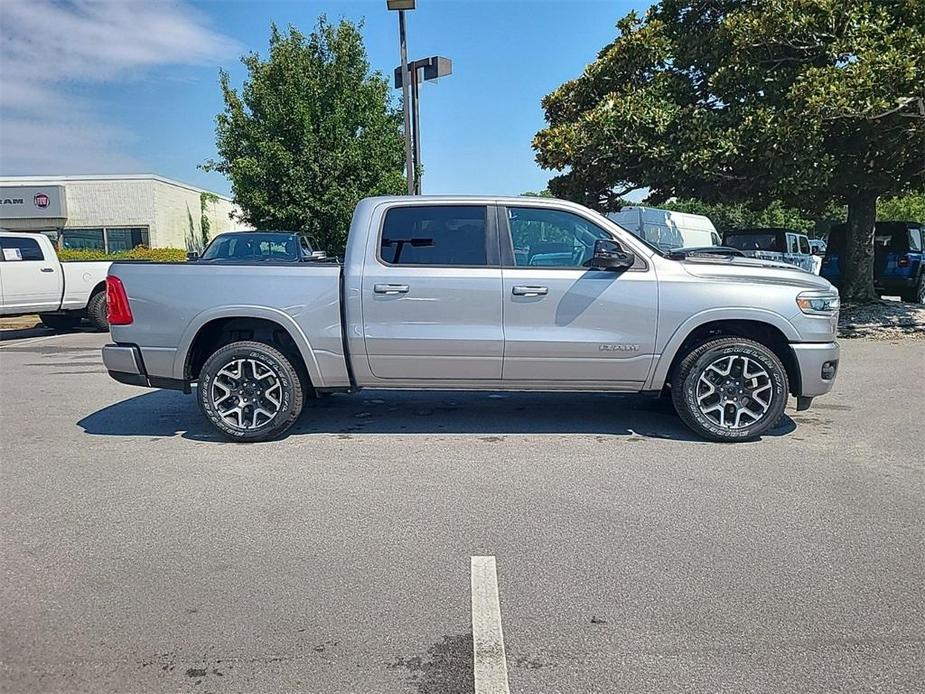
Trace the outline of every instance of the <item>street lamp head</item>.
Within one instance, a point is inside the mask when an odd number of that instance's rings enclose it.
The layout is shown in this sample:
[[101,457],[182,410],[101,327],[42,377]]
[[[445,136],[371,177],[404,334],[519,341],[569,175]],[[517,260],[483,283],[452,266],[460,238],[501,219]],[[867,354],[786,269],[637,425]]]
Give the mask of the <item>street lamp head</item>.
[[387,4],[388,10],[394,11],[399,10],[415,10],[415,0],[387,0]]

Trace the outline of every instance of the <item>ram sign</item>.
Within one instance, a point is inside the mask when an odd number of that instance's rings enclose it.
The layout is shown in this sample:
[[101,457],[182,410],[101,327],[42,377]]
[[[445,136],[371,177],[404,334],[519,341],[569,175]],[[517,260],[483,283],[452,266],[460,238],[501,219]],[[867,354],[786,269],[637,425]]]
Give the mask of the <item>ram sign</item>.
[[53,185],[51,186],[8,186],[0,187],[0,220],[27,219],[65,219],[67,215],[65,191],[64,186]]

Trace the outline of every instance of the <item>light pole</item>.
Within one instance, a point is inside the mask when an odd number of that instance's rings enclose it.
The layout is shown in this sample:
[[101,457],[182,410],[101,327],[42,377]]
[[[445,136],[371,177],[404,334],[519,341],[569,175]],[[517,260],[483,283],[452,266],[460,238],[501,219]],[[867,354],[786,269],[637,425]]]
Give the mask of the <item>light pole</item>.
[[411,106],[409,96],[409,85],[410,81],[408,69],[405,22],[405,11],[415,9],[415,0],[387,0],[387,6],[390,11],[399,11],[399,25],[402,79],[404,132],[406,161],[407,191],[409,195],[415,195],[415,172],[412,147]]
[[419,91],[419,83],[441,78],[452,74],[452,60],[441,56],[433,56],[428,58],[416,60],[407,65],[407,71],[403,70],[401,66],[395,69],[394,73],[395,87],[405,89],[407,82],[402,76],[408,74],[411,84],[411,95],[413,134],[413,156],[415,188],[415,194],[421,195],[422,164],[421,151],[421,137]]

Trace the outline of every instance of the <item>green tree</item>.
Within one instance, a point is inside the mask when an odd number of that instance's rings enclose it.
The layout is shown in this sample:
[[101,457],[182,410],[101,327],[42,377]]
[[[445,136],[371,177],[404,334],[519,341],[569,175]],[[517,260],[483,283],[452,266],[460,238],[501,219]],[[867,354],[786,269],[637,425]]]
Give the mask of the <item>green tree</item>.
[[925,167],[925,2],[910,0],[662,0],[642,18],[632,12],[618,23],[619,35],[578,78],[566,83],[542,100],[548,125],[533,140],[539,164],[564,173],[549,182],[553,193],[607,209],[632,189],[650,188],[649,201],[656,204],[674,197],[765,206],[775,200],[817,215],[834,204],[847,206],[850,230],[843,293],[850,301],[872,300],[873,228],[878,198],[893,196],[924,184]]
[[249,74],[240,93],[231,86],[228,72],[219,73],[226,108],[216,118],[218,159],[206,162],[202,168],[229,176],[235,201],[243,208],[243,220],[260,229],[298,230],[331,254],[342,251],[354,207],[362,197],[403,192],[404,155],[400,112],[391,102],[389,84],[380,73],[371,73],[359,26],[345,20],[331,25],[322,15],[312,33],[307,37],[291,26],[285,34],[272,25],[267,60],[252,52],[241,59]]
[[925,223],[925,190],[923,190],[892,198],[883,199],[878,202],[877,213],[877,219],[887,221],[911,221]]
[[208,207],[218,202],[218,195],[208,192],[202,192],[200,195],[200,231],[202,246],[203,249],[209,242],[211,238],[211,222],[208,215]]

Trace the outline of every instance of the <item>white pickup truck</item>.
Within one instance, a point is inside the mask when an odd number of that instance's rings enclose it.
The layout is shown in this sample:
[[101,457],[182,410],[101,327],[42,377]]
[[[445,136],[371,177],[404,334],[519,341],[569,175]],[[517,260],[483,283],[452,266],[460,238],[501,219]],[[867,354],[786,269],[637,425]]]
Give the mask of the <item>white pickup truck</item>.
[[2,231],[0,235],[0,316],[38,314],[44,325],[55,330],[73,328],[85,317],[99,330],[108,330],[105,280],[111,262],[60,262],[49,238],[41,233],[20,233]]

